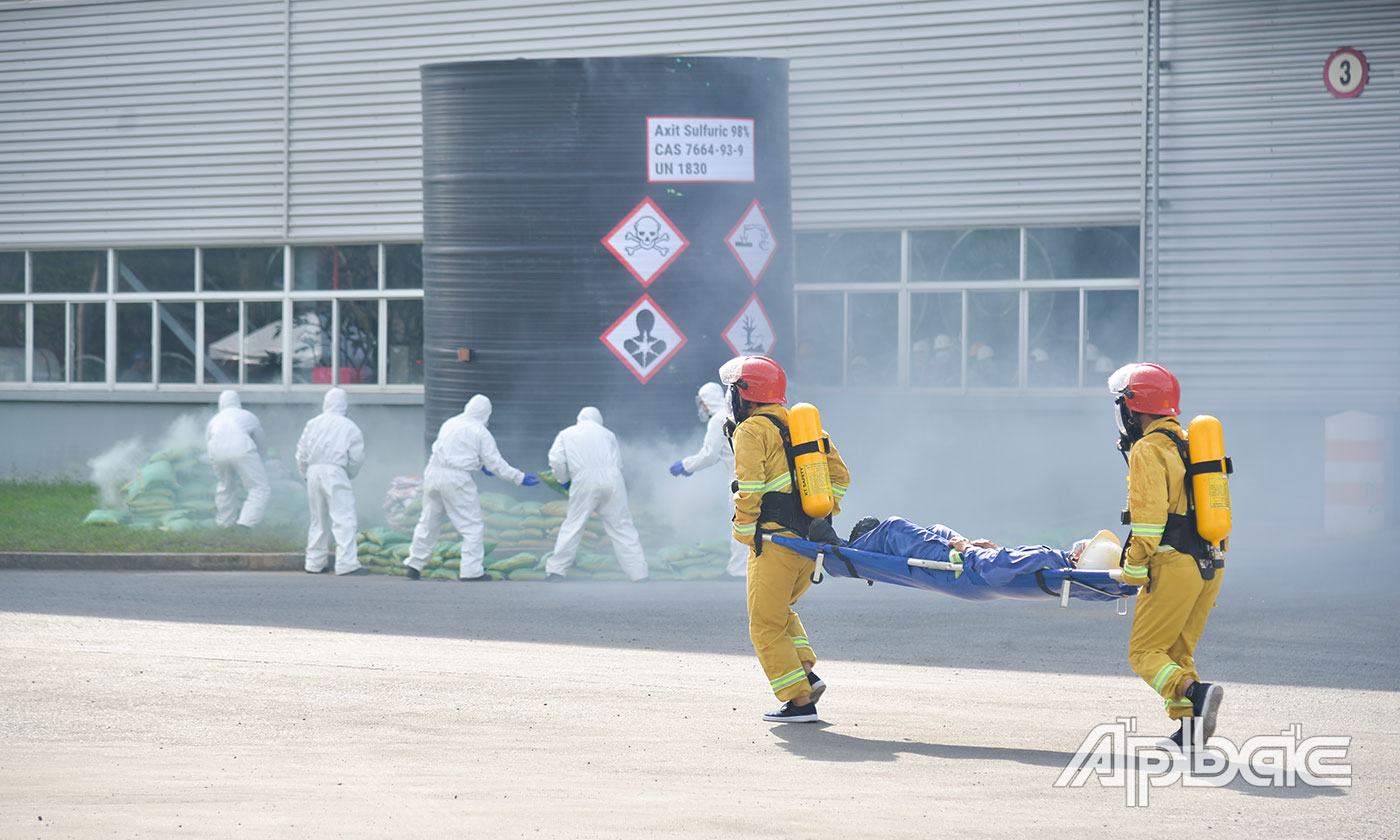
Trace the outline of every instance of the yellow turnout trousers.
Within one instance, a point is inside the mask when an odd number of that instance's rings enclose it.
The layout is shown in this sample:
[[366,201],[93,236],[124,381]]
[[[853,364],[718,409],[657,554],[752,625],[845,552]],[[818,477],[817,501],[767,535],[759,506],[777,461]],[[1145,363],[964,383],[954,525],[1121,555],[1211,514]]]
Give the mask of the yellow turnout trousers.
[[777,698],[785,701],[808,694],[812,691],[803,666],[812,667],[816,658],[799,617],[792,607],[811,585],[810,577],[815,561],[764,539],[762,556],[757,556],[750,550],[747,569],[747,601],[751,639],[760,663]]
[[1162,697],[1170,718],[1174,720],[1192,716],[1192,703],[1183,698],[1182,687],[1187,679],[1200,681],[1195,667],[1194,652],[1221,587],[1223,569],[1217,569],[1212,580],[1202,580],[1194,558],[1176,551],[1165,551],[1149,559],[1150,588],[1140,591],[1137,597],[1129,645],[1129,658],[1132,669]]

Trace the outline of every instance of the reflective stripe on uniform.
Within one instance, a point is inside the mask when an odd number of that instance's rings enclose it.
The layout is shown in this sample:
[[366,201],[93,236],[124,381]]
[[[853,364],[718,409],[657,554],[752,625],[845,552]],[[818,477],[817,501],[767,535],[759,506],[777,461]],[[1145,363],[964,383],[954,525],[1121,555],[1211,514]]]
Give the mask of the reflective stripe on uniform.
[[1142,578],[1147,577],[1148,569],[1146,565],[1125,564],[1123,567],[1123,577]]
[[736,481],[738,492],[745,493],[761,492],[765,482],[761,481]]
[[741,535],[751,535],[755,533],[757,525],[756,521],[748,524],[735,524],[733,527],[733,533]]
[[811,647],[810,643],[807,637],[791,637],[795,647],[801,648],[805,647],[810,649]]
[[1168,710],[1175,708],[1189,708],[1193,707],[1192,701],[1185,699],[1178,700],[1168,698],[1164,700],[1164,707]]
[[1139,523],[1133,522],[1130,527],[1134,533],[1143,536],[1155,536],[1160,538],[1163,534],[1165,529],[1165,523],[1159,524],[1151,524]]
[[791,489],[791,477],[789,473],[784,473],[776,477],[761,485],[761,491],[765,493],[770,492],[783,492]]
[[774,692],[792,686],[806,678],[806,670],[800,667],[776,679],[769,681]]
[[1153,681],[1153,690],[1162,695],[1164,687],[1176,673],[1182,670],[1181,666],[1174,663],[1168,663],[1159,670]]
[[1158,548],[1156,549],[1157,553],[1161,553],[1166,552],[1175,551],[1174,547],[1167,545],[1163,544],[1159,544]]
[[839,500],[839,499],[843,498],[848,488],[844,485],[832,483],[832,491],[835,498]]

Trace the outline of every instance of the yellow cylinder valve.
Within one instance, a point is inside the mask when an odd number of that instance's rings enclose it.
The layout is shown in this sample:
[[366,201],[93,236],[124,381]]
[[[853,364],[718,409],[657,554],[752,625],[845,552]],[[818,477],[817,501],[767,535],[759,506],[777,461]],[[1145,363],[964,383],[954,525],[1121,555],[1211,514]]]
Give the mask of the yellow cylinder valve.
[[788,412],[790,437],[793,449],[798,485],[797,490],[804,512],[812,518],[821,518],[830,514],[834,508],[835,500],[832,492],[828,468],[827,449],[828,445],[823,435],[819,411],[815,406],[808,403],[799,403],[792,406]]
[[1209,415],[1199,415],[1190,422],[1188,429],[1188,444],[1191,463],[1191,477],[1198,533],[1219,553],[1222,541],[1230,534],[1232,526],[1231,507],[1222,429],[1219,419]]

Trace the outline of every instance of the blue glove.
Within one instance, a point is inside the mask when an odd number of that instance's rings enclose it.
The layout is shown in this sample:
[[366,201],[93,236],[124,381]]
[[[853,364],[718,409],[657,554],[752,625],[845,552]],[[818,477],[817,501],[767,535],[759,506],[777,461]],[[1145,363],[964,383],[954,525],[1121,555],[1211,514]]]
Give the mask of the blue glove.
[[571,485],[571,481],[567,481],[560,484],[560,487],[566,491],[570,489]]
[[522,486],[535,486],[540,484],[540,479],[536,476],[532,474],[527,474],[523,477]]
[[494,477],[494,473],[490,471],[487,467],[483,466],[481,468],[481,472],[485,475],[489,477]]
[[678,460],[670,466],[670,473],[676,477],[684,476],[688,477],[693,474],[684,469],[682,460]]

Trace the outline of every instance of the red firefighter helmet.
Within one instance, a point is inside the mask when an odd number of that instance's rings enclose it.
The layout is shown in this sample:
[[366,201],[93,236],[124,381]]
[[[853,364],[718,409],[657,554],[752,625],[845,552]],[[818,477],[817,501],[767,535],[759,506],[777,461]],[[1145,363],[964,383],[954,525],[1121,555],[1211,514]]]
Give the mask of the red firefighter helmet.
[[1153,363],[1133,363],[1121,367],[1110,376],[1108,382],[1110,391],[1121,399],[1123,405],[1133,411],[1145,414],[1179,416],[1180,386],[1178,380],[1168,369]]
[[770,358],[763,356],[738,356],[720,368],[720,381],[747,402],[785,404],[786,375],[780,365]]

